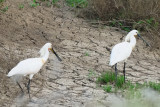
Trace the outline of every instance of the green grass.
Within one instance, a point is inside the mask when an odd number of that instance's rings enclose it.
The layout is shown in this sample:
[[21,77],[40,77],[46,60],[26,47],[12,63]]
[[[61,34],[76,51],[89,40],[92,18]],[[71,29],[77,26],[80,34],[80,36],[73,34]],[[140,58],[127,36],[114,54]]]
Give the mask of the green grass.
[[0,0],[0,3],[4,2],[6,0]]
[[52,4],[56,4],[59,0],[52,0]]
[[123,30],[128,32],[131,31],[132,27],[127,25],[126,26],[126,22],[124,22],[117,20],[113,20],[109,22],[108,25],[112,27],[117,27]]
[[159,24],[158,20],[157,22],[154,18],[147,18],[149,19],[140,20],[134,23],[133,22],[132,28],[135,28],[142,31],[145,31],[146,28],[147,30],[150,29],[158,29]]
[[117,87],[122,88],[124,83],[124,76],[117,76],[117,80],[116,85]]
[[[102,84],[100,85],[103,90],[108,93],[115,93],[120,92],[120,95],[121,97],[118,97],[116,96],[117,99],[119,99],[118,102],[114,100],[114,103],[117,103],[117,105],[113,107],[159,107],[159,93],[156,92],[150,89],[153,89],[160,92],[160,83],[148,82],[148,83],[146,82],[142,84],[136,83],[134,84],[130,81],[126,81],[126,83],[123,83],[123,76],[119,76],[119,79],[117,79],[117,84],[115,84],[115,76],[113,72],[106,72],[97,78],[97,80],[98,84]],[[119,96],[119,94],[117,94],[118,96]]]
[[34,1],[30,3],[31,8],[32,7],[36,7],[39,6],[39,3],[36,3],[36,0],[32,0]]
[[114,72],[113,72],[107,71],[109,72],[102,73],[97,79],[97,84],[101,84],[103,89],[105,90],[103,91],[110,92],[116,92],[117,90],[121,90],[123,92],[124,90],[128,90],[129,92],[133,92],[133,93],[140,89],[145,87],[154,89],[155,91],[159,91],[160,93],[160,83],[148,82],[148,83],[146,82],[142,84],[137,83],[135,84],[134,84],[130,81],[126,81],[124,84],[124,77],[122,75],[118,75],[117,77],[117,81],[116,82],[116,77]]
[[96,73],[91,69],[90,69],[88,74],[88,78],[90,78],[96,76]]
[[4,12],[8,11],[8,6],[7,6],[3,8],[2,7],[1,11]]
[[0,0],[0,3],[4,2],[6,0]]
[[57,6],[58,7],[60,6],[56,4],[58,3],[57,2],[60,0],[41,0],[42,2],[46,2],[46,5],[49,7],[53,5]]
[[127,21],[122,20],[124,21],[120,20],[115,20],[115,19],[111,21],[109,21],[107,25],[108,25],[112,27],[117,27],[123,30],[128,32],[132,30],[133,29],[138,29],[140,31],[144,31],[146,29],[157,29],[159,25],[159,21],[158,23],[154,18],[148,18],[150,19],[146,19],[137,21],[129,21],[125,20]]
[[114,103],[118,103],[117,105],[119,106],[113,106],[116,107],[159,107],[160,103],[159,101],[160,101],[159,93],[156,92],[150,89],[141,89],[139,90],[133,91],[135,90],[129,91],[128,90],[124,93],[123,94],[123,100],[119,97],[115,97],[117,98],[119,102],[117,102],[114,100],[113,99]]
[[33,7],[39,6],[37,4],[32,2],[31,4],[30,2],[30,6]]
[[149,82],[148,84],[150,88],[151,88],[160,92],[160,83]]
[[112,86],[110,85],[106,85],[102,87],[104,91],[108,92],[108,93],[112,92]]
[[18,8],[19,6],[19,9],[23,9],[24,7],[24,5],[23,4],[19,4]]
[[103,73],[99,78],[98,76],[97,82],[101,84],[105,84],[109,83],[114,84],[116,85],[114,86],[121,87],[122,87],[124,83],[124,77],[123,76],[119,76],[118,74],[117,78],[117,82],[115,84],[116,79],[115,73],[113,72],[107,72]]
[[86,55],[84,56],[89,56],[89,53],[87,52],[83,53]]
[[86,0],[66,0],[66,2],[69,6],[74,7],[78,7],[82,8],[87,7],[88,3],[88,1]]
[[99,78],[98,76],[97,82],[103,84],[107,84],[109,82],[113,82],[115,79],[115,74],[112,72],[105,72],[107,73],[103,73]]
[[[49,1],[48,0],[47,5],[48,7],[52,5],[56,5],[56,3],[60,0],[52,0],[51,2]],[[59,6],[58,5],[58,7],[59,7]]]
[[[160,1],[158,0],[151,1],[151,0],[144,2],[144,0],[137,0],[137,2],[130,0],[124,1],[126,0],[101,0],[101,2],[98,0],[88,0],[88,6],[86,10],[88,14],[85,13],[87,18],[95,19],[99,18],[98,23],[99,21],[103,21],[102,23],[106,25],[108,25],[120,28],[128,32],[129,31],[132,29],[136,29],[140,31],[146,31],[155,30],[159,30],[159,26],[160,20],[159,22],[160,11],[159,13],[160,8],[158,7],[156,7],[156,5],[158,6],[160,5]],[[150,8],[150,9],[147,8],[151,7]],[[158,11],[153,11],[156,10]],[[152,5],[153,4],[155,5]]]

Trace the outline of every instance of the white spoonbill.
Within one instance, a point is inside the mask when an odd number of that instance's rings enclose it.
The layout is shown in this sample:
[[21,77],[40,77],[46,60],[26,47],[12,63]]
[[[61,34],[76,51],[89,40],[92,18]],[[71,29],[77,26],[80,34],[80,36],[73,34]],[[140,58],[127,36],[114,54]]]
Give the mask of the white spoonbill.
[[111,66],[115,65],[115,70],[116,80],[117,82],[117,63],[123,61],[124,61],[124,66],[123,70],[124,78],[124,83],[125,81],[125,67],[127,59],[131,54],[132,51],[136,44],[136,36],[140,37],[148,46],[150,46],[140,35],[137,30],[134,30],[130,31],[127,35],[125,39],[125,42],[120,43],[115,45],[112,50],[111,53],[110,57],[110,61],[109,65]]
[[[20,75],[24,76],[29,75],[29,81],[27,87],[28,92],[29,96],[30,99],[30,82],[34,75],[35,74],[40,71],[40,70],[45,63],[49,57],[49,50],[50,50],[55,54],[59,61],[61,61],[60,57],[57,54],[52,47],[52,44],[51,43],[47,43],[41,48],[40,52],[40,56],[42,57],[36,58],[31,58],[24,60],[20,62],[9,72],[7,76],[10,77],[16,75]],[[23,94],[24,92],[21,86],[18,82],[17,80],[16,82],[20,88],[22,92]]]

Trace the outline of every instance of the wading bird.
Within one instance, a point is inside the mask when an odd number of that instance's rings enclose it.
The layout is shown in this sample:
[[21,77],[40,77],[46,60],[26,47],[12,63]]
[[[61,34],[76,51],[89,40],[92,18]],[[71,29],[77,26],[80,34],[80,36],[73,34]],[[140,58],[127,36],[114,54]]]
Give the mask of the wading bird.
[[[38,58],[31,58],[24,60],[20,62],[9,72],[7,76],[9,77],[13,76],[18,75],[24,76],[29,75],[29,81],[27,87],[28,92],[29,96],[29,98],[31,98],[30,95],[30,84],[31,80],[36,73],[39,72],[42,67],[48,59],[49,57],[49,50],[50,50],[55,54],[59,61],[61,61],[60,57],[57,54],[52,47],[52,44],[50,43],[46,43],[40,50],[40,57]],[[22,92],[23,94],[24,92],[21,86],[17,80],[16,82],[20,88]]]
[[123,61],[124,61],[124,66],[123,70],[124,78],[124,83],[125,81],[125,67],[127,59],[130,55],[132,51],[136,44],[136,36],[140,37],[148,46],[150,46],[140,35],[137,30],[134,30],[130,31],[127,35],[125,39],[125,42],[120,43],[115,45],[112,50],[111,53],[110,57],[110,61],[109,65],[111,66],[115,65],[115,70],[116,80],[117,82],[117,63]]

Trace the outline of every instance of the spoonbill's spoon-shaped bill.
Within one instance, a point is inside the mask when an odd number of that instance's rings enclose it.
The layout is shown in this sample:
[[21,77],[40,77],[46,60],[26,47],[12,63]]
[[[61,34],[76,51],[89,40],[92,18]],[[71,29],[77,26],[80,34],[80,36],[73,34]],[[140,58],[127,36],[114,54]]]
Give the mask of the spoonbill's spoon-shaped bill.
[[59,61],[62,61],[60,57],[58,55],[52,47],[51,50],[55,55]]
[[139,34],[137,34],[139,38],[140,38],[145,42],[147,46],[151,47],[151,45],[143,39],[141,35]]

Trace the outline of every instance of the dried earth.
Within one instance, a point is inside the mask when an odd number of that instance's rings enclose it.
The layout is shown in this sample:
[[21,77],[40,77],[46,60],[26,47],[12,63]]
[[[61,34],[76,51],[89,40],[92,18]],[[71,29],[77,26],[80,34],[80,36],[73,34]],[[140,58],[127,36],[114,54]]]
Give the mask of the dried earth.
[[[1,52],[0,61],[0,94],[1,98],[0,102],[0,106],[13,107],[19,106],[50,107],[109,107],[111,94],[104,92],[101,88],[97,87],[95,82],[96,78],[101,72],[110,70],[115,71],[108,65],[109,63],[110,51],[114,45],[124,40],[126,33],[115,28],[103,27],[99,25],[93,26],[83,19],[78,17],[64,4],[63,0],[58,3],[59,7],[55,6],[48,7],[44,2],[34,8],[29,5],[32,0],[7,0],[3,5],[3,7],[8,6],[8,11],[0,13],[0,54]],[[137,40],[137,44],[135,48],[127,62],[126,75],[128,80],[135,82],[154,81],[160,81],[160,57],[157,52],[158,50],[151,51],[141,40]],[[25,87],[28,80],[26,76],[21,82],[22,87],[24,88],[26,93],[22,99],[20,96],[20,89],[11,79],[6,76],[10,69],[16,65],[20,61],[26,58],[33,57],[39,57],[38,53],[40,48],[47,42],[51,42],[53,46],[63,61],[59,63],[53,54],[51,54],[48,62],[39,73],[35,75],[31,83],[31,94],[33,102],[29,102],[26,87]],[[123,62],[118,65],[119,72],[121,72],[123,67]],[[24,4],[24,9],[19,9],[19,4]]]

